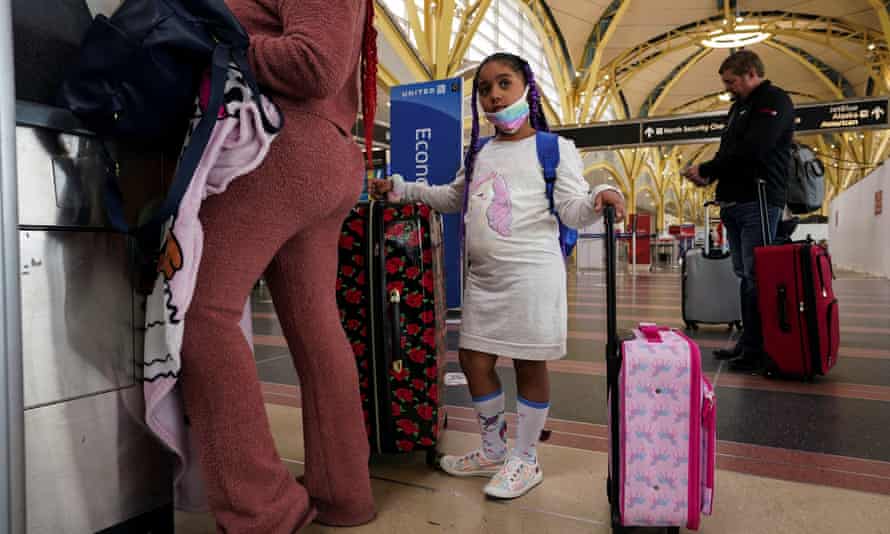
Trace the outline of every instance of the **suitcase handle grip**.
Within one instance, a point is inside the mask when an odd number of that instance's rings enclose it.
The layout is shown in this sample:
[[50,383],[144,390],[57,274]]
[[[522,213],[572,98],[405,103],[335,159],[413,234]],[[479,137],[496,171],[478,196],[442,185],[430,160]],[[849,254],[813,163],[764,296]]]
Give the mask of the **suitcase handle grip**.
[[649,343],[661,343],[663,340],[659,328],[655,324],[649,323],[639,323],[639,329],[645,338]]
[[777,304],[779,327],[782,331],[787,333],[791,331],[791,327],[788,316],[787,309],[787,302],[788,298],[786,286],[784,285],[779,285],[777,293]]
[[402,349],[401,338],[401,316],[400,309],[401,295],[398,289],[393,289],[388,296],[392,311],[392,336],[391,340],[392,346],[392,361],[391,366],[394,371],[399,372],[404,368],[405,362],[404,353]]

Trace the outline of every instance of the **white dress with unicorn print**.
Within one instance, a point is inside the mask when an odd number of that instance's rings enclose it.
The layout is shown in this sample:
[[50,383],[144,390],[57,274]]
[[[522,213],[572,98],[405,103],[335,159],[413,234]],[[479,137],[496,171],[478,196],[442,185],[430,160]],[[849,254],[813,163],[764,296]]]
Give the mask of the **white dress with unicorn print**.
[[[536,152],[536,136],[516,141],[493,140],[484,146],[477,156],[465,219],[466,273],[459,347],[512,358],[531,360],[552,360],[562,358],[566,352],[567,322],[566,268],[560,247],[557,220],[550,212],[545,183]],[[563,224],[575,228],[585,227],[599,219],[593,208],[596,194],[612,187],[600,185],[592,191],[583,176],[583,163],[572,141],[559,138],[560,159],[554,191],[554,202]],[[406,201],[420,201],[443,213],[452,213],[461,211],[465,181],[462,172],[451,184],[440,186],[407,182],[395,176],[394,192]]]

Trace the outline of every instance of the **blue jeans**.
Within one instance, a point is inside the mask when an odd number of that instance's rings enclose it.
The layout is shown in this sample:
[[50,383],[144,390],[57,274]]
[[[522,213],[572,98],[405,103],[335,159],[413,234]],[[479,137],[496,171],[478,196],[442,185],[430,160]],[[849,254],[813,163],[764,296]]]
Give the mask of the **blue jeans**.
[[[756,276],[754,270],[754,248],[763,245],[763,237],[759,203],[754,201],[735,205],[721,209],[721,218],[726,229],[735,273],[741,280],[740,293],[742,316],[744,327],[743,333],[739,341],[740,348],[753,352],[763,352],[763,340],[757,298]],[[782,208],[769,206],[767,211],[769,223],[768,228],[770,241],[774,240],[782,213]]]

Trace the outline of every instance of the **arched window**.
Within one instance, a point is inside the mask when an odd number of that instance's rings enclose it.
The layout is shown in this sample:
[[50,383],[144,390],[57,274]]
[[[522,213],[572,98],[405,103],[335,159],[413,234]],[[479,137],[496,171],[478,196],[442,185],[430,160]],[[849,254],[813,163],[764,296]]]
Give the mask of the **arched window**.
[[[562,114],[561,105],[544,49],[540,38],[525,12],[515,0],[492,0],[483,20],[474,36],[464,61],[469,64],[477,63],[494,52],[503,51],[518,54],[529,62],[542,91],[557,114]],[[405,10],[405,0],[382,0],[382,2],[393,15],[413,45],[416,46],[416,37],[411,30]],[[464,0],[456,0],[457,11],[452,24],[452,36],[459,31],[460,16],[468,3]],[[419,9],[423,7],[423,0],[413,0]]]

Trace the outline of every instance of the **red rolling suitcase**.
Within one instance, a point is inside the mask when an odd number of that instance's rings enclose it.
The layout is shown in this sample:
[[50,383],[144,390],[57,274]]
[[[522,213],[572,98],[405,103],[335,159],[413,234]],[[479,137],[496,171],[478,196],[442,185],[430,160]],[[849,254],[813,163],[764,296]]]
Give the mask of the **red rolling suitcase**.
[[[839,305],[832,288],[833,272],[830,256],[826,249],[808,241],[777,245],[769,245],[755,248],[755,272],[757,277],[758,303],[761,319],[765,351],[768,356],[767,368],[771,371],[811,379],[815,374],[826,375],[837,362],[839,343]],[[762,221],[767,219],[764,185],[761,180],[759,193]],[[764,243],[770,243],[764,225]]]
[[337,297],[342,323],[356,356],[367,433],[373,450],[380,454],[426,450],[428,462],[435,462],[437,438],[446,414],[439,401],[443,390],[445,343],[445,294],[442,270],[442,217],[424,204],[393,204],[380,201],[360,202],[345,220],[340,237]]

